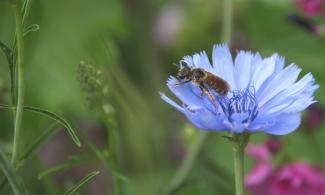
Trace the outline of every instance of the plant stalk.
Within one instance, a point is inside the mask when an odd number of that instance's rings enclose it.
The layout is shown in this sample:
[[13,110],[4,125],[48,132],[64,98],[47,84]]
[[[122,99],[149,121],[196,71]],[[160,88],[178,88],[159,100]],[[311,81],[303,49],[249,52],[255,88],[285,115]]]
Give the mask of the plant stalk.
[[[117,137],[116,132],[117,134],[116,129],[112,128],[108,130],[109,142],[109,150],[110,154],[109,158],[109,165],[110,165],[112,170],[118,170],[118,159],[116,149]],[[120,195],[121,193],[121,189],[120,178],[118,178],[113,172],[112,175],[114,195]]]
[[121,179],[113,172],[118,172],[119,166],[117,151],[118,137],[118,131],[117,126],[109,122],[107,118],[109,117],[105,111],[101,107],[101,117],[105,123],[105,125],[107,129],[108,142],[108,146],[107,150],[109,153],[108,158],[107,156],[106,161],[110,167],[113,186],[113,189],[114,195],[121,195]]
[[235,179],[235,183],[236,195],[244,195],[244,149],[240,147],[233,147],[234,161],[234,167]]
[[233,0],[223,0],[223,7],[222,24],[222,31],[221,38],[222,42],[226,43],[230,45],[231,43],[233,19]]
[[12,158],[11,160],[13,165],[16,166],[16,164],[19,158],[19,144],[21,143],[20,136],[21,126],[23,114],[24,98],[24,77],[23,73],[24,61],[24,47],[23,36],[22,17],[20,5],[21,4],[17,3],[13,5],[15,16],[16,31],[17,49],[17,78],[16,76],[17,82],[17,107],[15,115],[14,128],[14,136],[13,151]]
[[231,140],[233,143],[233,149],[234,165],[235,183],[235,187],[236,195],[244,195],[245,190],[244,185],[244,152],[247,145],[249,141],[250,134],[248,133],[242,133],[240,134],[233,134]]

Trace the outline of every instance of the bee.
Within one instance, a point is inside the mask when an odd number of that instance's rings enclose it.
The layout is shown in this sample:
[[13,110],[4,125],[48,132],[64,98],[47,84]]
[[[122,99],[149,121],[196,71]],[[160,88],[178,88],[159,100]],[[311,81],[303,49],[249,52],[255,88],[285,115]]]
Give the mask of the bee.
[[207,94],[212,101],[216,108],[218,107],[216,103],[216,102],[215,98],[211,92],[210,93],[209,87],[217,92],[219,95],[224,96],[229,92],[230,88],[228,83],[223,79],[201,68],[189,67],[185,62],[181,62],[176,78],[182,82],[176,84],[176,86],[179,85],[186,84],[184,83],[192,82],[200,88],[201,92],[201,98],[204,94]]

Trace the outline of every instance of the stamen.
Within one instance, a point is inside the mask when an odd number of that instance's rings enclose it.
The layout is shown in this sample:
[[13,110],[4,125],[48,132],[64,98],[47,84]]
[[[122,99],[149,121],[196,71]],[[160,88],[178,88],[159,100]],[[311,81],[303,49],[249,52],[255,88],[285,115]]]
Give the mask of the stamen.
[[219,96],[216,98],[224,113],[230,122],[232,123],[234,122],[243,124],[248,123],[254,120],[258,114],[258,104],[257,100],[255,96],[255,89],[251,87],[244,90],[239,90],[231,91],[231,96],[230,98],[226,97],[221,97]]

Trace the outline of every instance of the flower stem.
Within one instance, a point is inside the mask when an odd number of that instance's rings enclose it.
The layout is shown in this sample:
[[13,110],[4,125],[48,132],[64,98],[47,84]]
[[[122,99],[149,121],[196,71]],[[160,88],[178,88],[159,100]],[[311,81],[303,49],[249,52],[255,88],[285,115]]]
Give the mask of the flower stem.
[[233,0],[223,0],[223,8],[222,29],[222,33],[221,38],[222,42],[230,44],[231,43],[232,31],[233,10]]
[[243,195],[244,193],[244,168],[243,170],[244,164],[244,153],[242,148],[233,147],[234,161],[234,165],[235,179],[236,195]]
[[234,165],[235,183],[236,195],[244,195],[244,152],[245,148],[248,143],[250,134],[244,133],[240,134],[234,134],[232,137],[233,145]]
[[24,99],[24,79],[23,75],[24,57],[24,46],[23,37],[22,18],[21,11],[19,3],[13,4],[13,5],[15,16],[16,31],[17,49],[17,101],[17,107],[15,116],[14,127],[14,140],[13,147],[12,162],[15,167],[15,165],[19,156],[19,152],[20,134],[21,126],[23,113]]

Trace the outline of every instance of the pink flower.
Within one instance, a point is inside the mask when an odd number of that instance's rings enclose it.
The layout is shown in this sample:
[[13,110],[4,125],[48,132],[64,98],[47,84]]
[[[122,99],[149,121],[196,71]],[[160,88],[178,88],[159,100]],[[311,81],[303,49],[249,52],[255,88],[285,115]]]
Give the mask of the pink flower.
[[318,103],[319,104],[314,104],[310,106],[307,110],[306,123],[308,130],[310,130],[319,127],[322,123],[324,119],[324,108]]
[[254,195],[272,195],[270,189],[271,183],[272,183],[275,172],[271,163],[272,155],[276,154],[280,150],[282,146],[278,140],[274,139],[269,139],[264,143],[255,145],[251,144],[247,146],[246,153],[256,160],[256,164],[249,173],[245,176],[245,185],[250,192]]
[[279,170],[273,179],[271,186],[271,195],[325,195],[325,177],[319,170],[315,169],[307,164],[298,162],[299,163],[290,164]]
[[304,14],[311,17],[319,14],[323,14],[324,13],[324,9],[323,4],[324,4],[324,0],[295,0],[295,3],[298,8],[302,10]]
[[256,165],[253,168],[247,175],[245,179],[245,184],[248,190],[254,195],[325,195],[325,175],[318,170],[305,163],[299,162],[287,165],[279,169],[273,169],[271,163],[267,162],[261,162]]
[[275,139],[268,139],[265,144],[268,149],[272,155],[273,155],[279,152],[282,148],[282,144],[279,140]]
[[271,158],[271,154],[268,148],[264,145],[248,145],[246,151],[247,154],[255,159],[255,160],[260,161],[269,161]]
[[281,142],[271,139],[260,145],[248,145],[246,152],[256,160],[256,164],[245,177],[245,185],[252,195],[325,195],[325,175],[317,169],[305,163],[299,162],[285,165],[281,167],[274,167],[271,161],[273,155],[281,149]]
[[246,151],[247,154],[255,159],[255,160],[260,161],[270,161],[272,156],[273,155],[277,153],[281,148],[282,147],[281,142],[275,139],[269,139],[263,144],[255,144],[257,145],[252,144],[248,145]]
[[245,187],[255,195],[271,195],[270,190],[271,182],[273,179],[274,172],[271,163],[265,162],[261,162],[254,166],[252,170],[247,174],[245,180]]

